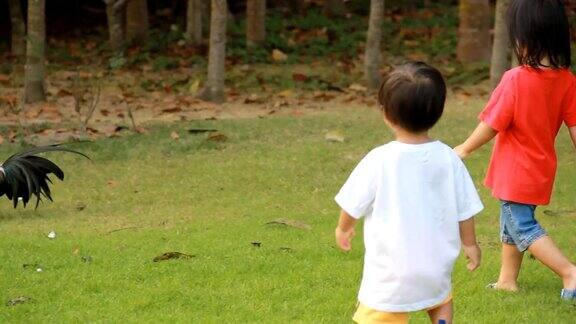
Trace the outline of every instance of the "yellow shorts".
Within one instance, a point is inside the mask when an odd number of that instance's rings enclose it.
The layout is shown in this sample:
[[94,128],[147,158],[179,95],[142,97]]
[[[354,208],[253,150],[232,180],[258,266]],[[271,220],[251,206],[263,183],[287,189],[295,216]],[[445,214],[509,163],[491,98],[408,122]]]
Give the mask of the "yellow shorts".
[[[360,324],[407,324],[409,319],[409,313],[394,313],[375,310],[368,307],[360,303],[353,317],[353,321]],[[437,305],[425,310],[430,310],[438,307],[448,303],[453,299],[452,294],[450,294],[444,301]]]

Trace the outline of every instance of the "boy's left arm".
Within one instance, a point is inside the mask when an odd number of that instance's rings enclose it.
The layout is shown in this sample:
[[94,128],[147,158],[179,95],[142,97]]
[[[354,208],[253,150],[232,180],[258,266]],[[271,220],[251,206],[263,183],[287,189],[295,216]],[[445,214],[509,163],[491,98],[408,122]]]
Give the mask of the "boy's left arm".
[[355,236],[355,232],[354,228],[358,220],[350,216],[345,210],[341,210],[340,216],[337,227],[335,233],[336,242],[339,248],[345,251],[350,251],[351,247],[351,239]]

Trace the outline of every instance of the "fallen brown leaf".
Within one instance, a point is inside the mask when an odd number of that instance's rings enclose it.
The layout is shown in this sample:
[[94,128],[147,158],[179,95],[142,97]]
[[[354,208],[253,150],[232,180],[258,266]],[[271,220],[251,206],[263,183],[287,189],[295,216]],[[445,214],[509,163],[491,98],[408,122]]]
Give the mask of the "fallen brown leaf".
[[220,132],[214,132],[208,136],[207,140],[215,142],[224,142],[228,140],[228,137],[224,134]]
[[177,107],[169,107],[171,108],[166,108],[161,110],[162,113],[174,113],[181,112],[182,110],[181,108]]
[[59,90],[58,91],[56,95],[59,97],[62,97],[74,95],[73,94],[71,91],[65,89],[61,89]]
[[0,74],[0,83],[4,84],[8,84],[10,81],[10,77],[4,74]]
[[277,219],[266,223],[266,225],[277,225],[291,227],[307,230],[310,230],[312,227],[308,224],[305,223],[301,221],[289,219]]
[[167,252],[153,258],[153,261],[156,262],[174,259],[189,259],[195,257],[195,255],[191,255],[179,252]]
[[293,73],[292,77],[293,81],[298,82],[305,82],[309,81],[310,78],[307,76],[303,74],[299,73]]

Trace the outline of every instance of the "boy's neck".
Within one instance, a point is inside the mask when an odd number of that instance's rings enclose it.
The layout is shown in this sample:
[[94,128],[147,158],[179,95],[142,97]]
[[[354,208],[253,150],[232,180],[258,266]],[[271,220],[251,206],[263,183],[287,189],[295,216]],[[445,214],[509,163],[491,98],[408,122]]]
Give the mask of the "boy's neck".
[[396,128],[394,132],[396,136],[396,141],[401,143],[410,144],[422,144],[426,143],[431,142],[434,140],[429,137],[428,131],[423,132],[419,133],[415,133],[409,132],[405,130]]

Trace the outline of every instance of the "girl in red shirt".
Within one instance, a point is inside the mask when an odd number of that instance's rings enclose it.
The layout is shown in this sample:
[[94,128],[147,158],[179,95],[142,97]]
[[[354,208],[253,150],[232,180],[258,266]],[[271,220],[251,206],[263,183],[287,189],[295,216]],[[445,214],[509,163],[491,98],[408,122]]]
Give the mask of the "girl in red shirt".
[[562,278],[564,288],[561,293],[562,299],[576,302],[576,266],[565,257],[535,219],[536,206],[549,204],[555,176],[557,163],[554,142],[563,122],[569,129],[572,140],[576,147],[576,77],[570,72],[571,58],[569,25],[565,10],[561,0],[512,0],[508,12],[508,28],[513,49],[521,66],[506,72],[480,116],[480,124],[465,142],[454,149],[461,158],[465,158],[474,151],[496,137],[495,143],[486,178],[485,183],[492,190],[492,194],[501,201],[500,230],[502,245],[502,264],[498,281],[488,286],[497,289],[517,291],[517,280],[524,252],[528,250],[539,260]]

